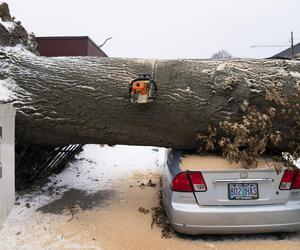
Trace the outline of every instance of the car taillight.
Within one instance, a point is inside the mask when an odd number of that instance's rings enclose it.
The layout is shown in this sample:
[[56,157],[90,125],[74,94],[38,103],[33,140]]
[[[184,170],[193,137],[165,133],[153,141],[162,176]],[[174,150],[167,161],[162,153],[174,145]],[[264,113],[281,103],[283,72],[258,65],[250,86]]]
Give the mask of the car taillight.
[[206,184],[201,172],[182,172],[178,174],[174,177],[174,178],[171,185],[171,189],[174,191],[183,192],[189,192],[198,191],[202,192],[207,190]]
[[300,170],[286,170],[282,178],[279,188],[281,190],[299,189],[300,189]]
[[188,174],[190,178],[191,182],[193,186],[194,191],[198,191],[202,192],[207,190],[206,184],[204,179],[201,173],[202,172],[188,172]]
[[191,186],[190,183],[188,176],[186,172],[182,172],[178,174],[177,174],[174,178],[171,185],[171,189],[174,191],[185,192],[191,192],[193,191]]
[[287,170],[285,171],[280,184],[279,189],[282,190],[290,190],[291,188],[294,175],[294,171],[290,170]]
[[293,177],[292,187],[290,188],[295,189],[300,189],[300,170],[296,170],[298,171],[295,171],[294,178]]

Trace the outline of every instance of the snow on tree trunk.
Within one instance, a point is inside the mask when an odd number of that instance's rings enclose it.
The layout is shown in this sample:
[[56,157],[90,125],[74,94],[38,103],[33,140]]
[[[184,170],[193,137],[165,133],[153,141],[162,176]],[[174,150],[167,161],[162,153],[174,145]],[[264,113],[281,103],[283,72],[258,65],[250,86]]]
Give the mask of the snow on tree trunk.
[[[270,60],[157,60],[84,57],[67,57],[49,58],[37,56],[27,50],[36,47],[23,37],[16,39],[15,30],[20,28],[18,23],[12,32],[7,30],[8,23],[0,25],[0,35],[5,34],[6,39],[0,39],[0,96],[3,102],[11,102],[17,109],[17,136],[21,141],[44,145],[59,145],[92,143],[111,144],[149,145],[186,149],[200,149],[204,151],[223,151],[235,161],[235,157],[243,158],[245,154],[262,154],[265,150],[277,153],[284,151],[299,152],[299,108],[300,62],[296,61]],[[140,73],[153,73],[158,89],[158,95],[152,104],[131,104],[128,97],[128,85]]]
[[[196,136],[198,132],[205,133],[211,123],[215,125],[229,118],[236,120],[242,117],[241,106],[245,100],[259,108],[270,106],[265,99],[266,92],[265,88],[275,80],[284,83],[284,91],[287,96],[292,96],[295,85],[300,80],[296,76],[300,69],[300,64],[295,62],[289,63],[280,61],[250,60],[215,61],[205,60],[159,60],[156,65],[155,78],[158,88],[158,96],[153,103],[145,104],[131,104],[128,97],[128,84],[141,72],[152,73],[154,61],[149,60],[112,58],[74,57],[48,58],[36,56],[25,51],[1,48],[2,60],[4,68],[1,74],[8,92],[11,92],[12,103],[18,108],[18,133],[22,131],[24,139],[43,144],[99,143],[120,144],[152,145],[185,148],[197,148]],[[288,121],[281,121],[276,126],[283,128],[288,128]]]

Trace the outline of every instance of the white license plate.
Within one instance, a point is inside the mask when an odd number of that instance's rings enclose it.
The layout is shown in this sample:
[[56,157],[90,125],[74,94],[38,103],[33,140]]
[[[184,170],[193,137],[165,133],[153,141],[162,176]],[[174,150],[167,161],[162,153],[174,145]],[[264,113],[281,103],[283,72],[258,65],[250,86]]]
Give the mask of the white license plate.
[[232,200],[249,200],[258,199],[259,195],[258,194],[258,184],[256,183],[231,183],[229,184],[228,185],[228,191],[229,199]]

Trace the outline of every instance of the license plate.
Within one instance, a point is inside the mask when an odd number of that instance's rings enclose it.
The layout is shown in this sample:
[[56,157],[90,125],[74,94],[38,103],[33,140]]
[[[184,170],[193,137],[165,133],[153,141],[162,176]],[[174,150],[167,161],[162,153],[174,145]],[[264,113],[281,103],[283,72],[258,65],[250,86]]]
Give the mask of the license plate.
[[228,186],[229,199],[232,200],[249,200],[258,199],[258,184],[256,183],[229,183]]

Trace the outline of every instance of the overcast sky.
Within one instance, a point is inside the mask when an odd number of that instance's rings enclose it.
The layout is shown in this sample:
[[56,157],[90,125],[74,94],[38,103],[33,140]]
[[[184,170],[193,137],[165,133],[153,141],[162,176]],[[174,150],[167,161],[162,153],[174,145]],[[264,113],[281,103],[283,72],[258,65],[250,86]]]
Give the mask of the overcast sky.
[[207,58],[217,51],[223,49],[237,57],[252,57],[256,58],[269,57],[285,48],[250,48],[251,45],[290,45],[290,32],[294,30],[295,42],[300,42],[300,0],[147,0],[87,0],[83,1],[71,0],[51,0],[46,1],[30,0],[5,0],[10,6],[11,14],[21,21],[28,31],[32,31],[38,36],[90,36],[97,44],[101,44],[107,37],[114,37],[102,48],[109,56],[120,57],[167,58]]

